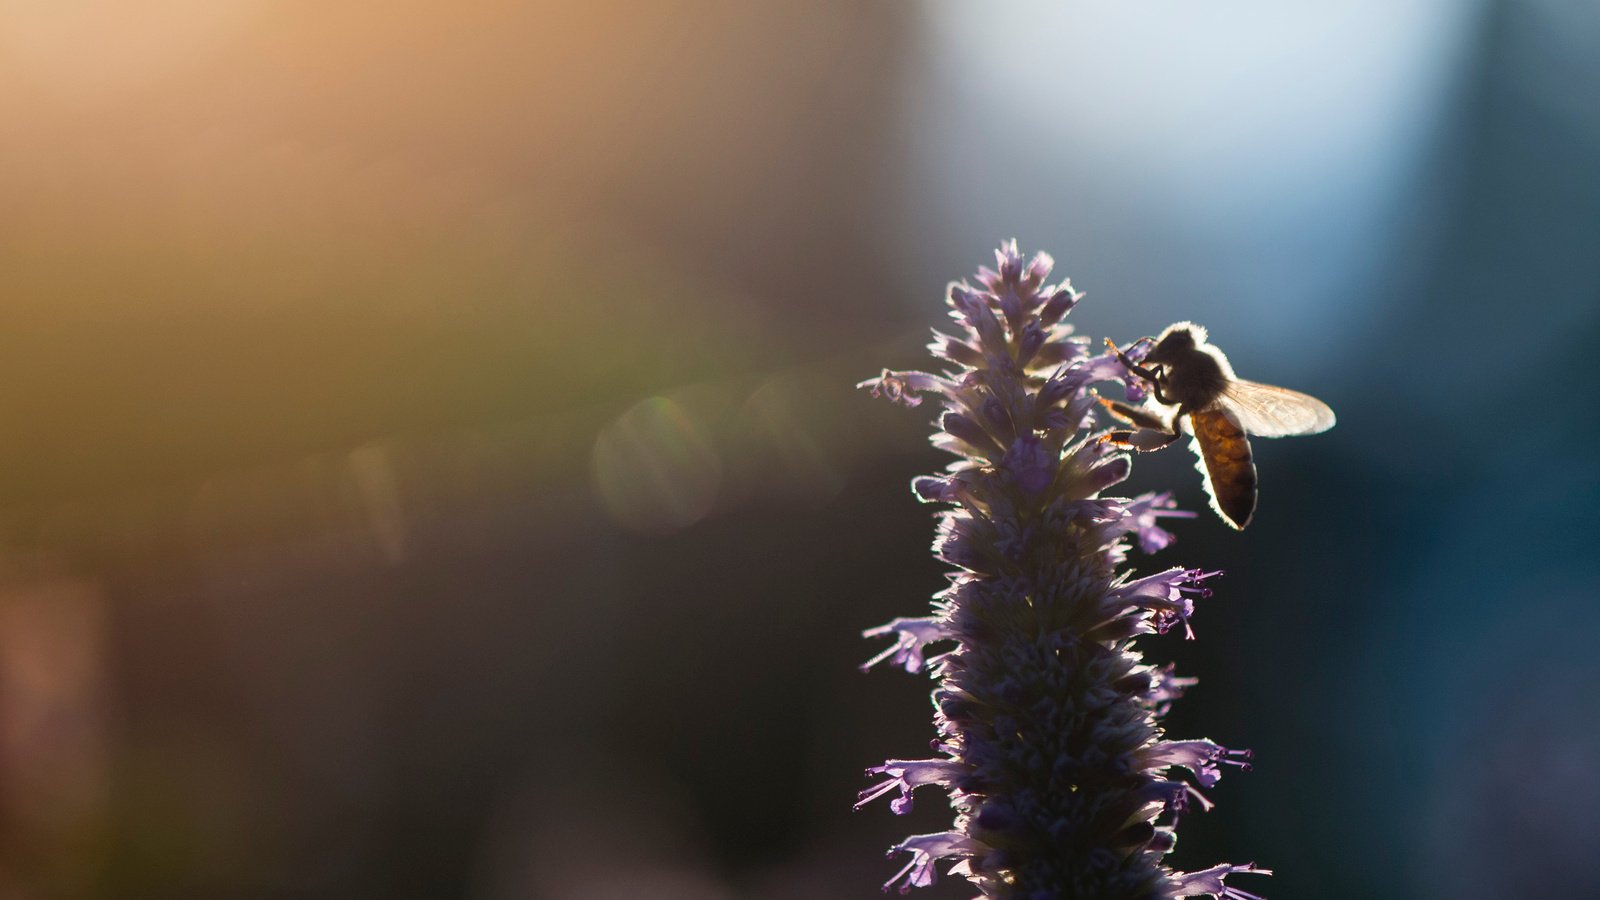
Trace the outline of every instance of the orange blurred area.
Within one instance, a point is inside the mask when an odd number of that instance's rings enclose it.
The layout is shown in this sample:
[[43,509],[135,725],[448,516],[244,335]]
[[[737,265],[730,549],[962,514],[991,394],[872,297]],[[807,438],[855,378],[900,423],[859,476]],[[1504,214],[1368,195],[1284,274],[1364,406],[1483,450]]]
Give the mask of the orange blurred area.
[[[857,88],[884,50],[834,16],[772,12],[712,16],[690,8],[501,3],[389,5],[147,2],[134,3],[7,4],[0,18],[0,90],[9,138],[0,145],[0,258],[8,294],[0,316],[0,379],[19,388],[0,397],[0,416],[28,426],[0,436],[1,498],[12,504],[359,444],[382,436],[627,404],[650,387],[763,370],[795,353],[772,339],[769,321],[785,299],[750,281],[783,241],[808,241],[842,210],[800,210],[791,191],[769,191],[768,175],[816,152],[814,130],[840,128],[866,111]],[[815,200],[850,193],[817,169]],[[697,260],[699,244],[735,257],[712,268]],[[762,127],[730,126],[755,114]],[[763,50],[782,39],[781,59]]]
[[[539,875],[525,843],[564,829],[536,804],[495,825],[537,770],[512,744],[486,755],[471,748],[512,735],[543,742],[530,699],[569,678],[576,634],[612,629],[631,606],[582,559],[627,533],[666,535],[747,505],[825,504],[881,423],[847,429],[835,410],[884,341],[885,308],[865,330],[836,279],[882,293],[882,273],[816,264],[869,234],[881,145],[833,138],[869,124],[888,95],[871,87],[898,51],[890,14],[729,6],[480,2],[456,5],[74,0],[0,3],[0,272],[0,566],[0,896],[256,896],[375,890],[375,867],[400,884],[443,877],[501,896],[595,896],[594,874],[610,870],[608,896],[729,896],[714,862],[687,863],[665,848],[622,870],[597,858],[577,875]],[[456,780],[465,795],[407,806],[421,772]],[[589,827],[595,840],[654,820],[623,805]],[[446,827],[459,848],[416,856],[402,848]],[[448,713],[407,686],[424,676]],[[507,661],[538,646],[547,662]]]

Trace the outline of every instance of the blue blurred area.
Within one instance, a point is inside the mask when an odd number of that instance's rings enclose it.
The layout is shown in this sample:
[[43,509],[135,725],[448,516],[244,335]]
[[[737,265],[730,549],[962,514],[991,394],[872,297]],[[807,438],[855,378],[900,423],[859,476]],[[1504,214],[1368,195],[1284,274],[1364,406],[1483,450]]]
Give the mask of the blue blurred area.
[[[912,169],[927,188],[910,194],[902,251],[918,273],[1007,227],[1050,247],[1089,296],[1077,318],[1094,332],[1134,336],[1181,318],[1204,322],[1244,376],[1314,391],[1339,411],[1339,428],[1317,440],[1259,446],[1264,511],[1242,540],[1185,536],[1175,554],[1224,563],[1237,577],[1223,602],[1249,604],[1236,620],[1206,626],[1194,655],[1203,683],[1177,721],[1210,730],[1229,717],[1226,740],[1253,740],[1262,760],[1246,786],[1226,785],[1220,810],[1237,836],[1200,839],[1211,853],[1250,855],[1277,867],[1271,896],[1579,897],[1600,893],[1600,866],[1582,844],[1600,831],[1600,775],[1582,761],[1600,758],[1592,543],[1597,534],[1595,345],[1600,326],[1600,9],[1586,3],[1349,3],[1314,11],[1251,3],[1173,8],[943,5],[932,15],[909,92],[914,101]],[[1207,659],[1220,645],[1240,658],[1225,665]],[[1181,479],[1183,466],[1163,461],[1161,474]]]
[[1236,349],[1286,378],[1339,367],[1347,360],[1336,348],[1377,332],[1389,312],[1398,245],[1430,232],[1437,212],[1420,186],[1439,161],[1435,154],[1469,73],[1471,45],[1484,13],[1479,3],[1363,3],[1290,10],[1271,3],[1082,7],[1068,4],[934,5],[908,85],[914,134],[909,162],[920,189],[907,192],[909,229],[897,231],[918,273],[999,231],[1060,247],[1061,262],[1097,297],[1082,318],[1106,331],[1148,333],[1177,318],[1196,318]]
[[[1088,14],[1044,5],[1007,16],[953,4],[935,18],[919,98],[917,171],[932,187],[912,198],[914,221],[935,223],[904,243],[920,271],[1004,221],[1052,246],[1090,298],[1078,320],[1129,337],[1182,317],[1206,323],[1245,376],[1312,390],[1339,410],[1339,428],[1317,440],[1260,447],[1264,514],[1240,541],[1186,535],[1176,554],[1222,563],[1236,575],[1222,602],[1249,604],[1236,620],[1208,621],[1194,655],[1203,685],[1176,721],[1254,743],[1262,761],[1245,786],[1224,786],[1228,838],[1184,837],[1212,854],[1243,854],[1275,865],[1271,896],[1577,897],[1600,893],[1600,865],[1583,844],[1600,830],[1600,777],[1587,762],[1600,751],[1593,568],[1597,491],[1594,345],[1600,326],[1600,10],[1582,3],[1360,4],[1293,14],[1266,3]],[[1031,113],[1041,121],[1021,135],[1014,124]],[[1238,660],[1209,661],[1220,645]]]
[[[1340,427],[1318,440],[1260,447],[1264,512],[1242,541],[1186,537],[1176,554],[1222,563],[1237,576],[1224,601],[1250,605],[1235,621],[1208,622],[1194,656],[1204,685],[1177,721],[1254,740],[1262,761],[1246,786],[1227,785],[1221,809],[1235,835],[1198,840],[1211,854],[1247,854],[1277,867],[1272,896],[1591,896],[1600,890],[1600,866],[1582,844],[1600,830],[1597,736],[1593,554],[1596,490],[1593,342],[1600,337],[1600,59],[1600,10],[1564,3],[1432,4],[1274,15],[1265,4],[1186,12],[1121,11],[1094,17],[1042,10],[1012,18],[951,6],[932,32],[931,86],[922,90],[921,170],[935,187],[917,198],[916,220],[938,224],[907,244],[924,266],[1019,209],[1023,234],[1066,235],[1062,260],[1091,296],[1078,320],[1131,336],[1183,317],[1207,323],[1243,375],[1315,391],[1340,412]],[[1023,141],[1008,127],[1025,110],[1045,118]],[[1208,661],[1208,640],[1232,649],[1236,662]]]

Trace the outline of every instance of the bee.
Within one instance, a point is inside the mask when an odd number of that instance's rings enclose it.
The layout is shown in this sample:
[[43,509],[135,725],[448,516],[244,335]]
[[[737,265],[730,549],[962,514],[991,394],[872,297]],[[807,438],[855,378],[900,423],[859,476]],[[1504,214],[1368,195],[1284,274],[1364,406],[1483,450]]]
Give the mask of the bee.
[[1166,327],[1159,337],[1142,339],[1133,346],[1153,342],[1153,348],[1138,363],[1108,341],[1121,363],[1150,384],[1154,402],[1141,407],[1100,399],[1112,415],[1140,430],[1111,432],[1103,440],[1143,452],[1161,448],[1180,438],[1180,425],[1187,425],[1213,509],[1231,526],[1240,531],[1251,521],[1257,502],[1257,477],[1248,436],[1276,437],[1322,433],[1335,425],[1335,414],[1326,404],[1306,394],[1237,378],[1226,356],[1210,343],[1205,329],[1188,321]]

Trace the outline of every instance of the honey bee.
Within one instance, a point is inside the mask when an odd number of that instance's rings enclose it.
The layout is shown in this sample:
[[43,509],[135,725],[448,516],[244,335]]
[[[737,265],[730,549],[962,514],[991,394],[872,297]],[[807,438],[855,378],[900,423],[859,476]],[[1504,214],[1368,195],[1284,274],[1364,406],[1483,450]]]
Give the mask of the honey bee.
[[1184,417],[1213,508],[1231,527],[1241,530],[1250,522],[1257,503],[1257,477],[1248,436],[1271,437],[1318,434],[1332,428],[1336,421],[1333,411],[1321,401],[1303,393],[1237,378],[1226,356],[1208,341],[1205,329],[1188,321],[1171,325],[1156,338],[1145,338],[1135,344],[1154,343],[1151,351],[1138,363],[1111,343],[1111,348],[1127,368],[1151,384],[1153,402],[1140,407],[1101,399],[1112,415],[1140,430],[1111,432],[1104,440],[1140,451],[1160,449],[1178,439]]

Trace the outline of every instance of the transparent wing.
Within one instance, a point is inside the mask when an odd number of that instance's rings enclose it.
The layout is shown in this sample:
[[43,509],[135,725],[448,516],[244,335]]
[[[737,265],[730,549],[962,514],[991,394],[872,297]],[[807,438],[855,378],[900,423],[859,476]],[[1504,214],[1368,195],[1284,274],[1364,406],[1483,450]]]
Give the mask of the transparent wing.
[[1269,437],[1316,434],[1327,430],[1335,424],[1335,415],[1327,405],[1311,396],[1284,388],[1243,380],[1228,382],[1220,402],[1235,413],[1248,434]]

